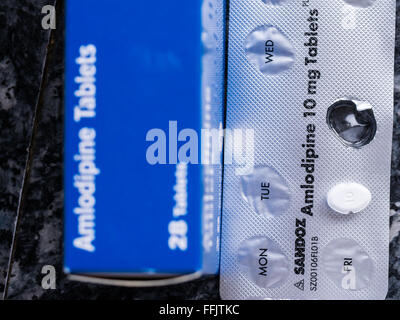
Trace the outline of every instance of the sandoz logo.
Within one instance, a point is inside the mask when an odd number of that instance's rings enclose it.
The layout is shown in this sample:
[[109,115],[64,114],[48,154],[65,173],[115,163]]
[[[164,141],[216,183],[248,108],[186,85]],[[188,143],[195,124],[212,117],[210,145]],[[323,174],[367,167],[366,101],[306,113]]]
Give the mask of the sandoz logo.
[[[77,163],[78,173],[74,177],[74,186],[77,190],[79,194],[78,201],[78,206],[74,208],[74,212],[78,217],[78,237],[74,239],[73,244],[76,248],[90,252],[96,251],[93,243],[95,239],[95,206],[96,200],[95,195],[96,187],[95,178],[100,172],[96,165],[96,130],[85,126],[80,129],[78,134],[79,138],[78,151],[80,152],[73,157]],[[96,97],[96,76],[96,47],[92,45],[80,46],[80,57],[75,60],[79,67],[79,76],[75,78],[75,83],[79,85],[79,89],[75,92],[75,96],[79,99],[79,103],[74,109],[74,121],[81,123],[85,120],[96,117]]]

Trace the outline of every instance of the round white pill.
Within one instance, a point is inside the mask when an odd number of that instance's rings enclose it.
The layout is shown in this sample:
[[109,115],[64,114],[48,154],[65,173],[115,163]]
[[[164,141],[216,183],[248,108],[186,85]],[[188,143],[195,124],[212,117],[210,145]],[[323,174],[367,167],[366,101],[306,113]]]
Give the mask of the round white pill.
[[365,209],[370,203],[372,198],[371,193],[367,188],[360,184],[356,183],[343,183],[335,186],[329,191],[327,196],[327,200],[329,207],[339,213],[344,214],[356,213],[361,211]]

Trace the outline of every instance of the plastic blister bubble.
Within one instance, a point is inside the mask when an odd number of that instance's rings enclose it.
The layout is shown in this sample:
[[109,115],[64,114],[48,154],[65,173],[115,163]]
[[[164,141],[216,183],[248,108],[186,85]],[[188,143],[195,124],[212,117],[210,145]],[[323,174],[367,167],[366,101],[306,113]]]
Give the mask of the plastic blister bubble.
[[360,247],[354,240],[348,239],[338,239],[330,242],[323,251],[322,261],[324,270],[331,280],[340,288],[347,290],[360,290],[368,286],[373,276],[374,269],[373,262],[365,250]]
[[277,171],[270,167],[266,166],[259,166],[254,169],[252,174],[246,175],[241,177],[241,191],[242,197],[253,209],[259,215],[267,217],[276,217],[286,212],[290,204],[290,191],[286,181],[284,179]]
[[256,28],[250,33],[245,42],[245,49],[248,60],[260,70],[260,72],[266,75],[277,75],[282,73],[291,68],[295,60],[293,47],[287,37],[279,29],[274,26],[263,25]]
[[256,236],[242,242],[238,251],[238,262],[244,275],[258,286],[262,288],[272,288],[280,286],[286,280],[289,273],[289,264],[287,258],[277,244],[272,240],[262,236]]
[[327,117],[327,122],[332,131],[336,134],[340,141],[346,145],[357,148],[363,147],[368,144],[374,139],[377,129],[377,125],[372,106],[369,103],[355,100],[351,100],[341,99],[328,108]]

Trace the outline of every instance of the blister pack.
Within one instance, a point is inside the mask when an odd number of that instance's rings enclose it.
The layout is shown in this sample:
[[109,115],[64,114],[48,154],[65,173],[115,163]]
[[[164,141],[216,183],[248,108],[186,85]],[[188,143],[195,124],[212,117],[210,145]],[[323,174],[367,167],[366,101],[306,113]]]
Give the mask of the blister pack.
[[226,143],[225,156],[232,151],[254,165],[247,170],[237,170],[237,165],[226,164],[224,172],[221,261],[221,295],[224,299],[382,299],[386,297],[388,280],[389,216],[390,171],[393,114],[393,101],[395,6],[395,0],[230,0],[227,130],[253,129],[252,139],[235,136]]

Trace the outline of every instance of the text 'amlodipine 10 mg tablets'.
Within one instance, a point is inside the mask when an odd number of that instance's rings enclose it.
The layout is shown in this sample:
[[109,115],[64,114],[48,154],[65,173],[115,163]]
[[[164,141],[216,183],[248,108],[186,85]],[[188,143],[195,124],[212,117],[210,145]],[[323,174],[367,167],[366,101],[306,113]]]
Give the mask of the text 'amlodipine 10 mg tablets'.
[[[229,61],[228,66],[227,131],[251,126],[254,131],[250,152],[243,155],[255,165],[243,172],[238,172],[235,166],[225,166],[224,177],[221,252],[221,297],[227,299],[385,299],[388,287],[389,220],[390,175],[393,119],[394,48],[396,0],[231,0],[229,18]],[[226,152],[230,144],[226,142]]]
[[126,0],[69,0],[66,4],[67,19],[66,38],[65,218],[64,269],[75,280],[130,286],[148,286],[172,284],[196,278],[203,274],[216,274],[219,267],[219,231],[222,169],[221,162],[222,146],[212,149],[211,132],[220,133],[223,126],[224,40],[225,0],[136,1]]

